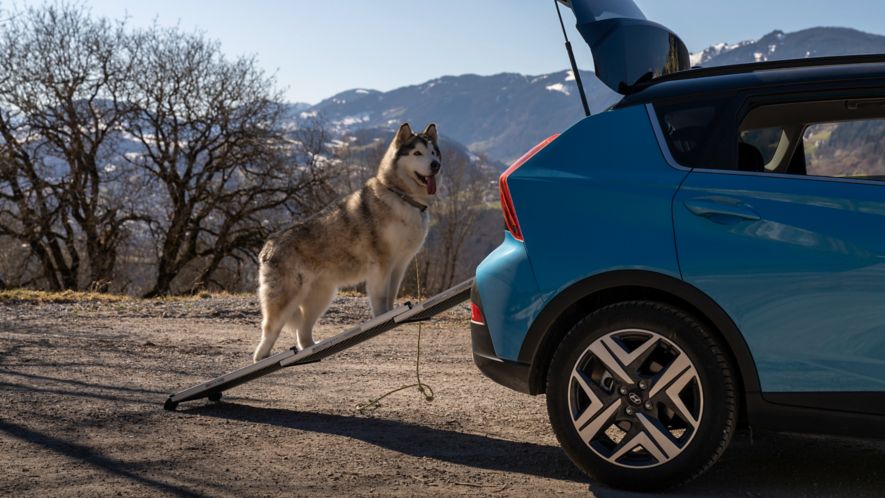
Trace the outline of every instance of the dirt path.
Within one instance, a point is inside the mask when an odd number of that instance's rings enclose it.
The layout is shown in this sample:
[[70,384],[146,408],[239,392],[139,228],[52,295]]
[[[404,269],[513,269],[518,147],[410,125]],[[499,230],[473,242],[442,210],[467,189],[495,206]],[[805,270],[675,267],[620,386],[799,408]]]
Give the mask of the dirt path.
[[[358,495],[631,496],[596,484],[577,472],[558,447],[547,423],[544,398],[516,394],[484,378],[472,364],[465,308],[458,309],[425,326],[423,377],[436,391],[436,401],[426,404],[414,390],[391,395],[371,416],[360,415],[354,406],[413,379],[416,325],[387,334],[323,362],[291,369],[231,390],[220,405],[201,401],[181,404],[177,413],[161,410],[166,395],[247,363],[257,335],[257,307],[251,299],[232,297],[187,302],[81,303],[60,304],[0,303],[0,491],[0,496],[329,496]],[[672,496],[885,496],[885,443],[787,435],[756,435],[753,445],[743,432],[714,470]],[[357,298],[339,298],[322,321],[318,335],[333,333],[340,325],[366,319],[365,303]]]

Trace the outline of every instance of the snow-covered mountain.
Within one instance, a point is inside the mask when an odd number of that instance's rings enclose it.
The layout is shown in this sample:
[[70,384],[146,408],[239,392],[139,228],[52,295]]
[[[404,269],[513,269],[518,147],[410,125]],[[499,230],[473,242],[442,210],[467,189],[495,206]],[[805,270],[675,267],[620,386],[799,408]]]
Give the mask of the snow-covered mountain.
[[[312,106],[292,105],[288,114],[302,120],[321,115],[328,124],[340,131],[351,131],[363,128],[382,128],[392,130],[399,122],[408,121],[419,128],[432,121],[438,123],[443,134],[465,145],[474,153],[484,153],[495,159],[507,162],[517,157],[550,134],[561,132],[583,116],[574,77],[569,70],[554,73],[536,76],[508,73],[486,76],[472,75],[446,76],[429,81],[384,92],[359,88],[340,93]],[[813,28],[791,33],[773,31],[758,40],[718,44],[692,55],[693,65],[714,66],[772,60],[852,54],[885,53],[885,37],[845,28]],[[605,87],[591,72],[582,72],[592,111],[597,112],[617,101],[618,96]]]
[[724,54],[741,47],[747,45],[755,44],[756,42],[752,40],[748,40],[732,44],[722,42],[711,46],[702,51],[690,54],[690,58],[692,67],[709,65],[709,62],[720,55]]
[[767,34],[758,40],[744,41],[732,44],[722,43],[714,45],[700,52],[691,55],[693,65],[708,66],[718,66],[776,60],[796,59],[854,54],[885,54],[885,36],[871,34],[847,28],[817,27],[790,33],[777,30]]
[[[507,73],[488,76],[468,75],[442,77],[420,84],[400,88],[387,92],[364,89],[356,89],[342,92],[298,113],[300,119],[309,119],[321,114],[326,123],[339,131],[380,127],[391,129],[402,122],[409,121],[416,129],[435,121],[443,134],[465,145],[475,153],[487,154],[495,159],[507,161],[515,158],[551,134],[561,131],[582,117],[582,108],[572,71],[561,72],[535,76]],[[581,72],[593,110],[601,110],[616,102],[617,96],[596,79],[592,72]]]

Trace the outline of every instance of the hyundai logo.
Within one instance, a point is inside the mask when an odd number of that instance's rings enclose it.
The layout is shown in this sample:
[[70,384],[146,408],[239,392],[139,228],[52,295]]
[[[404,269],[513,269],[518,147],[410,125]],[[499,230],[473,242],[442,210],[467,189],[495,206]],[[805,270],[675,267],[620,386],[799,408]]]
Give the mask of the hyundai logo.
[[635,405],[639,405],[643,402],[642,401],[641,397],[636,393],[635,392],[631,392],[628,396],[629,401]]

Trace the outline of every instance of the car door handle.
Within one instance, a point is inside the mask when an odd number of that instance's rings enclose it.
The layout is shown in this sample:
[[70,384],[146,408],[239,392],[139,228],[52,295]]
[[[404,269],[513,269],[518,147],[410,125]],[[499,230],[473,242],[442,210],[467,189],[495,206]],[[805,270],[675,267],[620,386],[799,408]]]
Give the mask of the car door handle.
[[694,214],[702,217],[709,218],[713,221],[718,217],[725,217],[736,218],[741,220],[754,221],[761,219],[760,215],[750,206],[736,199],[724,198],[695,198],[686,200],[685,199],[684,204],[688,210]]

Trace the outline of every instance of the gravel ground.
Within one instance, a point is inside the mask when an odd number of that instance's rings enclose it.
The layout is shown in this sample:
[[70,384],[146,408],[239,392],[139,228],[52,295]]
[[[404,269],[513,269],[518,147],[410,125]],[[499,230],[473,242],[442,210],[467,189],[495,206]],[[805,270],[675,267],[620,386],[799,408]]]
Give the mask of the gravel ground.
[[[602,487],[576,471],[557,445],[546,418],[544,398],[517,394],[484,378],[471,362],[466,307],[462,306],[423,326],[422,379],[433,387],[437,398],[429,404],[413,389],[393,394],[369,415],[361,415],[355,406],[414,379],[416,325],[405,326],[322,362],[290,369],[230,390],[220,404],[199,401],[182,404],[177,412],[163,411],[162,404],[168,394],[247,364],[258,334],[257,302],[245,297],[214,297],[195,301],[162,301],[42,303],[0,302],[0,496],[326,496],[353,495],[637,496]],[[745,432],[739,434],[719,464],[697,481],[668,495],[673,496],[885,496],[885,442],[757,433],[753,439]],[[318,326],[321,338],[369,316],[363,298],[339,297]]]

